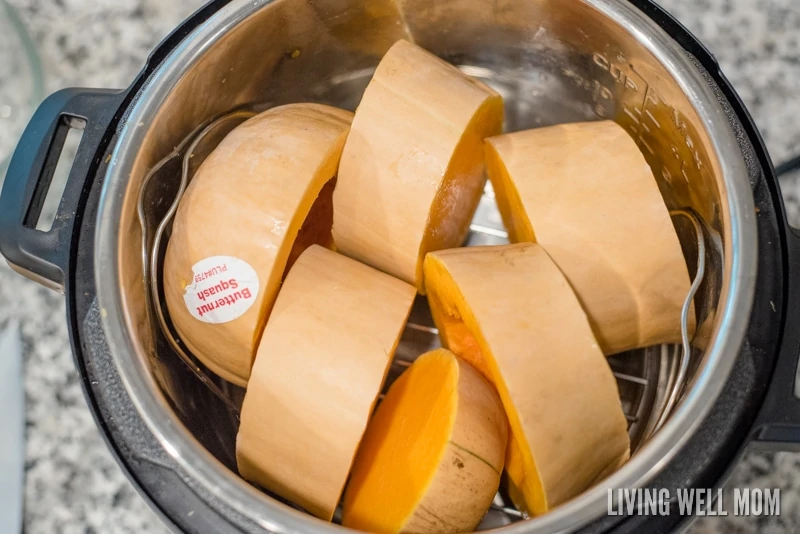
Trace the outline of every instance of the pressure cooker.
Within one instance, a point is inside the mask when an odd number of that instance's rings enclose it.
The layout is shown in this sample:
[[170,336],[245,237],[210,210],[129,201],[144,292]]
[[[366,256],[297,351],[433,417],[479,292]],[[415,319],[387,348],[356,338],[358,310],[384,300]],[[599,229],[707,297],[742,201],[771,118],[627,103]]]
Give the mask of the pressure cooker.
[[[795,449],[800,441],[800,383],[797,378],[800,337],[800,237],[787,223],[776,174],[756,126],[711,53],[674,19],[649,0],[212,0],[175,29],[149,57],[140,75],[124,90],[66,89],[47,97],[29,123],[12,158],[0,199],[0,251],[15,270],[66,295],[71,343],[84,391],[101,433],[130,480],[168,526],[183,532],[307,532],[337,534],[346,528],[319,520],[247,483],[237,475],[234,446],[242,391],[209,373],[173,339],[158,298],[159,260],[169,233],[169,216],[180,194],[187,145],[196,133],[242,109],[312,101],[354,110],[382,54],[400,38],[414,42],[494,87],[506,100],[506,129],[515,130],[575,121],[614,119],[632,135],[650,164],[668,209],[694,215],[674,220],[692,277],[698,329],[690,344],[653,347],[610,357],[628,421],[632,459],[605,481],[545,515],[528,520],[502,502],[493,506],[482,526],[512,534],[571,531],[666,532],[680,527],[684,516],[607,515],[609,488],[707,488],[720,486],[745,450],[756,447]],[[46,232],[35,229],[65,137],[72,127],[84,131],[52,228]],[[503,229],[488,195],[473,220],[471,243],[503,243]],[[419,327],[401,340],[409,353],[436,338],[425,338],[427,317],[411,315]]]

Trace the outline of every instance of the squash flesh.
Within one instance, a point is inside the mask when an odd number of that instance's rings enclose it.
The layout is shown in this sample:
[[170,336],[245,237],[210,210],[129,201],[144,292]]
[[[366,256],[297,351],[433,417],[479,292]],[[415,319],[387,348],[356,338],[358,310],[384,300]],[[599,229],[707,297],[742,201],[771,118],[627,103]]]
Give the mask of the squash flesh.
[[[455,420],[457,369],[436,357],[431,365],[413,366],[392,385],[392,393],[383,400],[369,426],[354,466],[345,499],[343,522],[345,526],[369,532],[400,532],[431,483],[445,450]],[[410,439],[415,434],[425,435],[425,439]]]
[[479,108],[463,133],[450,161],[432,205],[426,230],[418,253],[416,267],[416,278],[424,293],[424,282],[423,261],[428,252],[456,247],[464,242],[469,231],[470,222],[479,202],[485,187],[484,159],[481,149],[485,137],[500,132],[502,127],[503,101],[497,96],[485,101]]
[[499,484],[507,438],[507,424],[499,401],[491,386],[478,372],[446,350],[439,349],[420,356],[393,384],[371,421],[359,451],[344,498],[343,525],[364,531],[380,533],[410,532],[432,534],[473,530],[487,510]]
[[536,237],[523,203],[511,177],[494,144],[487,142],[485,151],[487,172],[491,178],[491,182],[500,214],[508,234],[509,241],[513,243],[526,242],[536,242]]
[[291,268],[303,252],[312,245],[316,244],[335,251],[332,234],[333,216],[333,207],[332,202],[336,181],[335,176],[325,183],[310,209],[292,245],[283,273],[282,279],[285,280]]

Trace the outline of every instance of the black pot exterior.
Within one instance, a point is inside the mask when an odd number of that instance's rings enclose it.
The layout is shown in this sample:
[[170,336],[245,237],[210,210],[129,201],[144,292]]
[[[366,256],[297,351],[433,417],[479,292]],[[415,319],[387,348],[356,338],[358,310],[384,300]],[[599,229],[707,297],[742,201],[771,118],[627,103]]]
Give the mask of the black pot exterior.
[[[94,241],[97,212],[111,148],[137,93],[158,66],[187,35],[231,0],[213,0],[196,12],[164,39],[149,57],[145,67],[129,89],[120,94],[120,103],[103,137],[99,140],[92,164],[83,169],[86,180],[77,203],[64,289],[67,299],[67,317],[73,354],[86,399],[99,429],[113,455],[136,489],[165,524],[174,532],[198,533],[264,533],[263,529],[226,506],[188,477],[151,432],[131,401],[113,362],[106,342],[96,297],[94,270]],[[186,369],[186,380],[194,380],[193,375]]]

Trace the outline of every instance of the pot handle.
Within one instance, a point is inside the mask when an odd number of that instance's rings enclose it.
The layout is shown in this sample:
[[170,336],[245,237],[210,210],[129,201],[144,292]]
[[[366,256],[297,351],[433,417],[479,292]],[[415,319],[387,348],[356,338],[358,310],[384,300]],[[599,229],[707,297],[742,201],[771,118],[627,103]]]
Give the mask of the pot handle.
[[[45,286],[63,293],[73,239],[73,230],[76,219],[80,217],[82,203],[100,159],[101,145],[114,133],[107,131],[121,104],[126,92],[113,90],[69,88],[59,91],[46,98],[36,111],[23,134],[11,159],[0,196],[0,252],[14,270]],[[36,228],[68,131],[74,128],[84,130],[51,230],[44,232]]]

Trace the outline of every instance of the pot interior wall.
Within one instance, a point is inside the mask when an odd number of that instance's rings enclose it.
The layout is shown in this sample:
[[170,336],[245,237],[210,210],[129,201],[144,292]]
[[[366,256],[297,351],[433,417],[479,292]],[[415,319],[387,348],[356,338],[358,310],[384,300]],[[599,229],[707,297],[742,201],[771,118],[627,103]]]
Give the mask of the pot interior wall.
[[[723,284],[725,207],[720,201],[724,196],[717,158],[691,102],[665,68],[630,33],[587,2],[552,0],[453,0],[446,2],[423,0],[277,0],[263,6],[207,47],[185,71],[150,123],[138,125],[147,130],[132,171],[121,222],[122,236],[120,255],[128,311],[136,327],[135,333],[148,349],[149,366],[166,399],[197,440],[235,472],[234,443],[237,421],[233,413],[186,368],[154,325],[144,301],[141,229],[135,208],[141,184],[146,174],[200,124],[241,105],[268,107],[291,102],[316,101],[354,110],[382,54],[398,39],[409,39],[496,87],[506,98],[506,130],[516,130],[567,122],[613,118],[633,135],[651,165],[669,209],[692,209],[703,221],[707,246],[707,273],[695,302],[701,326],[695,342],[692,372],[704,366],[703,349],[713,330],[715,310]],[[648,411],[652,412],[668,388],[674,350],[654,349],[611,359],[626,372],[654,380]],[[149,191],[145,208],[156,217],[163,216],[175,193],[181,168],[177,159],[159,172],[157,186]],[[696,239],[690,224],[675,218],[691,274],[695,273]],[[623,402],[646,402],[636,384],[620,383]],[[640,438],[655,421],[644,412],[637,431]],[[237,403],[241,400],[242,390],[220,383]]]

